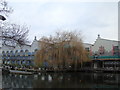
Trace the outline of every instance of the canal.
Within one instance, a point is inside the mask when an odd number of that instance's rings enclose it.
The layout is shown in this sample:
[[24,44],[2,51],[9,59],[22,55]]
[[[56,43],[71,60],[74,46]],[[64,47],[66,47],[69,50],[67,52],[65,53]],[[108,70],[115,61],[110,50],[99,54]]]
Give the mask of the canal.
[[11,74],[3,74],[2,77],[2,88],[120,88],[120,74],[112,73],[89,73],[78,72],[74,73],[42,73],[31,75],[27,75]]

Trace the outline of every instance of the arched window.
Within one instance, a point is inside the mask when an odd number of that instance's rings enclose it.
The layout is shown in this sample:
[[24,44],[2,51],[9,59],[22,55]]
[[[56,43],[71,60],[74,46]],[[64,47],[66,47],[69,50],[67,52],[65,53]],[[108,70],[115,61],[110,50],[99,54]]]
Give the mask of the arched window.
[[17,56],[18,52],[18,50],[15,51],[15,56]]
[[24,55],[24,51],[22,50],[20,50],[20,56],[23,56]]
[[25,52],[29,52],[30,51],[26,49]]
[[13,51],[10,51],[10,56],[14,55],[13,54]]
[[33,50],[36,52],[39,50],[37,49]]
[[8,53],[9,53],[9,51],[5,52]]
[[6,55],[5,54],[5,51],[2,51],[2,56]]
[[16,50],[15,53],[18,53],[18,50]]
[[20,52],[23,52],[23,50],[20,50]]
[[3,50],[2,53],[5,53]]
[[28,51],[26,48],[25,52],[25,56],[28,56],[29,49]]

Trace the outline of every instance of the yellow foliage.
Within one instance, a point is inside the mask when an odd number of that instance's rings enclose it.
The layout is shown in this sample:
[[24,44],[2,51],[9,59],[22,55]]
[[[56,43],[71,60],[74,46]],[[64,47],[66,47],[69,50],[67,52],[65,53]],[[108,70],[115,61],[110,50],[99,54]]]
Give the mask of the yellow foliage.
[[86,52],[82,43],[82,40],[80,36],[82,36],[78,33],[72,32],[57,32],[55,36],[51,36],[47,38],[48,37],[42,37],[40,40],[40,50],[37,51],[36,55],[35,62],[37,66],[42,66],[45,61],[49,63],[49,66],[53,66],[53,65],[57,66],[60,65],[62,66],[76,64],[74,65],[81,64],[84,62],[90,61],[89,57],[88,56],[88,52]]

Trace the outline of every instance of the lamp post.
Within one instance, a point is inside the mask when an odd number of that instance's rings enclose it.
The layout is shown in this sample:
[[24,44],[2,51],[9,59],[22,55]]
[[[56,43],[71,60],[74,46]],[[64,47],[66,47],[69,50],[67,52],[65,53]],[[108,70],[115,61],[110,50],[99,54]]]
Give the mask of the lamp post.
[[[2,30],[0,26],[0,89],[2,89]],[[1,14],[0,16],[0,20],[4,21],[5,20],[7,19],[3,16]]]
[[[2,29],[0,29],[0,37],[1,35],[0,40],[0,68],[2,65]],[[4,16],[0,15],[0,20],[5,21],[6,19]]]
[[3,16],[1,14],[0,16],[0,20],[4,21],[5,20],[7,19]]

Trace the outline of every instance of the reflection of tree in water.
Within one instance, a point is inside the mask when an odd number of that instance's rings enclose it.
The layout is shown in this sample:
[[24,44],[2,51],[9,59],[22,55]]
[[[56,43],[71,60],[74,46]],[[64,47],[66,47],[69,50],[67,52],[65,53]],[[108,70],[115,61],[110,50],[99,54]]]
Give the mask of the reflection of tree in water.
[[[83,82],[83,84],[86,84],[84,83],[88,81],[84,81],[87,79],[83,77],[85,76],[79,73],[48,73],[50,74],[46,73],[44,73],[42,74],[38,77],[39,79],[34,80],[34,87],[41,88],[54,88],[52,87],[57,88],[78,88],[76,87],[80,88]],[[87,76],[87,77],[90,76],[89,79],[86,80],[90,80],[90,77],[92,76],[88,75]],[[50,76],[52,79],[53,80],[49,80]],[[42,80],[42,78],[43,77],[46,79]]]
[[81,73],[43,73],[32,75],[27,75],[11,74],[6,74],[4,75],[3,73],[3,88],[87,88],[102,87],[100,86],[105,87],[118,87],[120,83],[119,80],[120,82],[120,75],[118,74],[114,74],[98,73],[85,73],[79,72]]
[[[111,85],[105,82],[106,74],[105,74],[103,73],[104,74],[100,73],[102,74],[98,73],[51,73],[47,74],[49,73],[45,74],[47,73],[43,74],[40,76],[39,77],[40,79],[43,75],[45,79],[41,81],[38,79],[34,81],[34,87],[41,88],[41,87],[44,88],[88,88],[101,87],[102,85],[103,89],[105,87],[112,87],[110,88],[114,87],[118,87],[117,86],[115,82],[117,81],[115,81],[111,79],[113,81],[114,81],[114,83]],[[52,79],[53,80],[49,81],[49,76],[53,77],[52,78]],[[115,77],[116,77],[115,73],[114,76]],[[111,74],[107,74],[108,75],[109,75]]]

